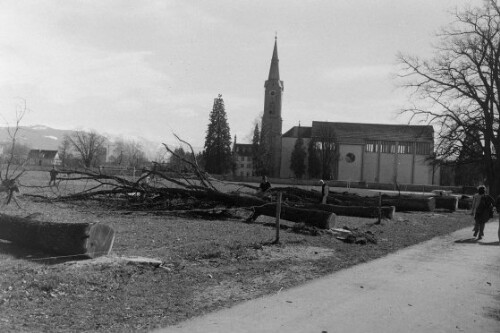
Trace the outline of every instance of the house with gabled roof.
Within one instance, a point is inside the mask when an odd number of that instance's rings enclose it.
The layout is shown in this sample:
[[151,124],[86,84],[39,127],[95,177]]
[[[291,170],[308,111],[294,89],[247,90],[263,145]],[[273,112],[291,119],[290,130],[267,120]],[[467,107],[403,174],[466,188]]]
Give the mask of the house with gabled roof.
[[250,177],[255,176],[253,165],[252,144],[245,144],[237,143],[237,137],[235,136],[234,140],[233,149],[233,153],[235,164],[234,175],[241,177]]
[[28,165],[49,166],[60,165],[61,161],[57,150],[49,150],[31,149],[28,154]]

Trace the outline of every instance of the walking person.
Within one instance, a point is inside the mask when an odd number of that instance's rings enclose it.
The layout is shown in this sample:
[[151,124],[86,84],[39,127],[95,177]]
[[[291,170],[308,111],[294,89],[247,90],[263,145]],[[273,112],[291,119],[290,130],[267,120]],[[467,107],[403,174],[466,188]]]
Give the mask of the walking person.
[[267,176],[262,176],[262,181],[259,186],[259,192],[257,193],[257,197],[258,196],[265,198],[270,196],[268,191],[271,187],[271,185],[267,178]]
[[58,172],[55,168],[55,166],[53,166],[49,173],[50,175],[49,187],[51,187],[53,185],[57,187],[56,178],[58,174]]
[[472,214],[475,220],[474,232],[473,236],[476,237],[477,235],[477,240],[481,240],[484,235],[484,230],[485,224],[491,217],[493,211],[494,201],[490,196],[486,194],[485,187],[481,185],[478,189],[478,193],[474,197],[472,207]]

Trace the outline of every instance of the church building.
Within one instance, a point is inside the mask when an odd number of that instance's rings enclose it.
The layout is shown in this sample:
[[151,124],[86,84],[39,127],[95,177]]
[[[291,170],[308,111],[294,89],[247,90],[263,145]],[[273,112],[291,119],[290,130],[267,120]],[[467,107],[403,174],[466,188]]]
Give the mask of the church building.
[[[282,100],[284,89],[284,82],[280,79],[277,40],[275,37],[274,46],[268,78],[265,82],[264,110],[261,127],[261,143],[265,148],[264,162],[268,162],[269,178],[296,178],[290,167],[292,151],[299,136],[303,139],[306,152],[311,151],[307,148],[312,144],[318,155],[324,155],[328,146],[330,156],[327,166],[321,165],[328,172],[316,177],[354,182],[393,183],[404,184],[439,184],[439,173],[431,162],[434,149],[434,131],[432,126],[422,125],[406,125],[323,122],[313,121],[311,127],[295,126],[282,134]],[[249,145],[235,143],[234,151],[248,151]],[[237,168],[236,175],[249,174],[248,170],[242,171]],[[305,169],[309,168],[307,156]]]

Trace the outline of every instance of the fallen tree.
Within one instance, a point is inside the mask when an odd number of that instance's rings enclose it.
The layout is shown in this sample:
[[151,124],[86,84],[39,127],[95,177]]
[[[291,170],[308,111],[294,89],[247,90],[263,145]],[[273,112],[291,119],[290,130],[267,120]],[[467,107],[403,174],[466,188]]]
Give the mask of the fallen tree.
[[[375,218],[379,216],[379,208],[371,206],[372,207],[358,206],[343,206],[324,204],[304,204],[302,207],[308,209],[321,210],[333,213],[340,216],[351,216],[371,218]],[[395,211],[395,206],[381,206],[381,217],[388,219],[393,219]]]
[[81,256],[91,258],[95,258],[100,256],[109,254],[113,245],[115,234],[114,230],[110,227],[106,225],[97,223],[67,223],[45,222],[24,218],[0,214],[0,238],[22,246],[37,249],[47,253],[63,256]]
[[[329,229],[335,225],[336,215],[332,213],[321,210],[302,209],[285,206],[281,206],[281,213],[280,218],[290,221],[299,223],[303,223],[308,226],[315,227],[321,229]],[[252,215],[247,220],[247,222],[255,221],[259,216],[263,215],[273,217],[276,215],[276,203],[271,203],[261,206],[255,207]]]
[[453,196],[434,196],[435,202],[435,208],[438,209],[446,209],[450,211],[455,211],[458,209],[459,205],[459,200],[457,197]]

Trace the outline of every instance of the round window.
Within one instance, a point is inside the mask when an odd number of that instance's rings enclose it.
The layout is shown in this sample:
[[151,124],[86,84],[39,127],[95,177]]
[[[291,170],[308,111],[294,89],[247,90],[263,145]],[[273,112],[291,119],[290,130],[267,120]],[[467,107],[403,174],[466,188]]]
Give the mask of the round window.
[[345,159],[347,163],[351,163],[355,161],[355,155],[352,153],[347,153],[345,157]]

